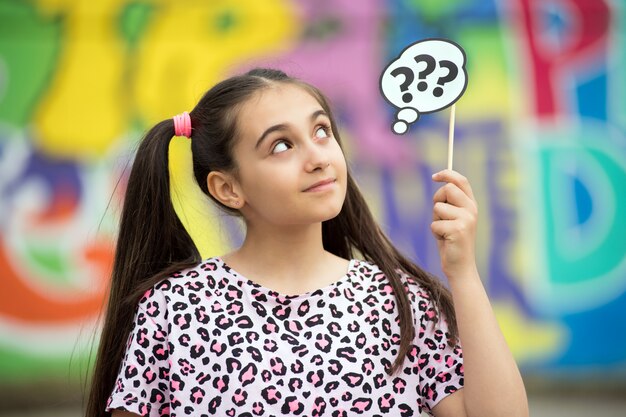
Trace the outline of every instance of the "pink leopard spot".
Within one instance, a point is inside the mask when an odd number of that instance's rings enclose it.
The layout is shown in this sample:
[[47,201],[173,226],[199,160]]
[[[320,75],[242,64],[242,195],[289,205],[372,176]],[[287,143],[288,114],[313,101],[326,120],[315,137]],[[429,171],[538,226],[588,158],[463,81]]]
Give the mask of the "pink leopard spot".
[[294,412],[298,410],[300,407],[300,403],[296,400],[289,402],[290,411]]

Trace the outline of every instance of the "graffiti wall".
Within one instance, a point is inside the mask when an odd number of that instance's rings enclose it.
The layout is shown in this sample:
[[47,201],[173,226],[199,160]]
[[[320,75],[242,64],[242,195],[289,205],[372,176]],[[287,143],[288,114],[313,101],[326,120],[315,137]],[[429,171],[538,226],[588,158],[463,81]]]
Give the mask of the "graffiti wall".
[[[478,247],[479,268],[505,335],[525,375],[611,375],[626,380],[626,85],[625,10],[617,0],[459,0],[440,2],[405,0],[270,0],[168,1],[164,0],[36,1],[0,0],[0,382],[76,375],[85,370],[91,342],[97,342],[97,322],[112,261],[117,218],[131,156],[143,132],[154,123],[191,108],[204,91],[223,77],[259,65],[279,67],[318,86],[331,97],[356,178],[381,223],[397,245],[425,268],[442,276],[435,242],[430,231],[433,184],[429,175],[446,166],[448,111],[423,115],[405,136],[394,135],[390,128],[395,111],[380,95],[377,82],[384,66],[407,45],[425,37],[446,37],[462,45],[467,53],[468,89],[456,106],[455,168],[471,180],[480,208]],[[175,206],[204,256],[220,255],[242,239],[234,222],[217,215],[191,179],[189,143],[176,137],[171,144],[171,171]]]

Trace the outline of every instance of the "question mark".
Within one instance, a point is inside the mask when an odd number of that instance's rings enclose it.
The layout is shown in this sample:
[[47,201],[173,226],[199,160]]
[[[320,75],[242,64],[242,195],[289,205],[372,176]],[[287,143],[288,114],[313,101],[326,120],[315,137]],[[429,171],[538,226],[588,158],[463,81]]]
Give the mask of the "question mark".
[[[414,79],[414,75],[412,70],[407,67],[399,67],[392,71],[390,74],[395,77],[399,75],[404,75],[405,79],[400,86],[402,92],[406,91]],[[410,103],[413,97],[411,93],[407,92],[402,96],[402,100],[406,103]]]
[[[427,67],[418,74],[418,78],[422,80],[424,79],[435,70],[436,62],[434,58],[430,55],[424,54],[420,54],[414,58],[416,63],[425,62]],[[423,92],[427,89],[428,85],[425,81],[419,82],[417,87],[419,91]]]
[[443,95],[443,88],[442,88],[444,84],[453,80],[457,77],[458,73],[458,67],[452,62],[447,60],[443,60],[439,62],[440,66],[448,69],[449,72],[445,76],[438,79],[437,84],[441,86],[436,87],[433,91],[433,96],[439,97]]

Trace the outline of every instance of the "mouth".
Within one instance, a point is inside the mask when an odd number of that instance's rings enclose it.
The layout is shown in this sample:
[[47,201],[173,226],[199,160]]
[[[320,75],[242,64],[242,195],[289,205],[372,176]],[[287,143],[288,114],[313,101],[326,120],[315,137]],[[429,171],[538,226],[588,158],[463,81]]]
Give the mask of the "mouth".
[[304,192],[313,191],[323,190],[331,186],[335,183],[336,179],[332,178],[324,180],[323,180],[316,183],[305,189]]

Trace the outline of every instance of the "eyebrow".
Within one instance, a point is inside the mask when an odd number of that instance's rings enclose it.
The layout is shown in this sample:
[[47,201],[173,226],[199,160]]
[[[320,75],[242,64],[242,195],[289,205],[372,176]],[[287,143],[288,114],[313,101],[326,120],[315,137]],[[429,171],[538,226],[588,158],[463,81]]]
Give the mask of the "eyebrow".
[[[257,141],[255,146],[255,150],[258,149],[264,139],[270,134],[276,131],[283,131],[288,129],[288,126],[283,123],[281,124],[273,125],[264,131]],[[312,113],[310,117],[310,121],[313,122],[321,115],[328,117],[327,113],[323,110],[320,109]]]

